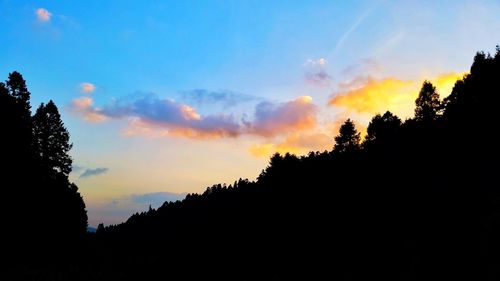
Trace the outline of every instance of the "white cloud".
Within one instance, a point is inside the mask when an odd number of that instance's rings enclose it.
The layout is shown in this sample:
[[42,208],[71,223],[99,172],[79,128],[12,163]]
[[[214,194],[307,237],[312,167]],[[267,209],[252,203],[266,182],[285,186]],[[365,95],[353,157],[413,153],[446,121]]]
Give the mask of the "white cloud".
[[50,21],[51,17],[52,17],[52,13],[51,13],[47,10],[44,8],[38,8],[35,13],[36,13],[37,17],[40,22],[46,22]]
[[84,82],[80,84],[80,88],[82,92],[87,93],[91,93],[95,91],[96,90],[96,86],[93,84],[88,82]]
[[325,58],[320,58],[315,60],[311,59],[309,59],[303,64],[306,66],[325,66],[329,63],[328,62]]
[[328,73],[327,69],[328,61],[324,58],[320,58],[318,59],[308,59],[304,64],[304,78],[306,83],[318,86],[323,86],[321,87],[329,86],[332,80],[332,76]]

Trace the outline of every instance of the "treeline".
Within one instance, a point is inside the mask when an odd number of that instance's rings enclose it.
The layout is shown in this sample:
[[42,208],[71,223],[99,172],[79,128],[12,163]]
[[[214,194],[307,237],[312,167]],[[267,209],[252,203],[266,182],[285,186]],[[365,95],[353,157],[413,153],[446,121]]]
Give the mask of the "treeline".
[[2,252],[8,264],[24,265],[32,263],[40,264],[52,261],[52,254],[59,251],[74,253],[85,238],[87,229],[87,216],[84,202],[75,184],[69,181],[68,177],[72,168],[72,159],[68,153],[72,147],[69,134],[62,121],[57,107],[53,101],[40,105],[33,115],[31,111],[30,93],[21,74],[17,72],[12,72],[5,83],[0,82],[0,163],[1,197],[0,212],[1,216]]
[[[18,251],[5,252],[16,262],[7,280],[378,280],[500,280],[500,193],[497,174],[499,150],[496,134],[499,124],[498,108],[500,93],[500,47],[494,55],[479,53],[475,56],[469,74],[457,81],[451,94],[442,101],[431,82],[424,82],[416,100],[414,117],[404,121],[389,112],[372,117],[364,141],[351,120],[345,122],[332,142],[332,151],[314,152],[302,157],[275,154],[256,181],[239,180],[230,185],[214,185],[201,194],[190,194],[182,201],[164,203],[161,207],[131,216],[125,223],[106,227],[100,225],[96,234],[81,238],[86,228],[85,207],[75,185],[68,180],[71,165],[69,136],[53,102],[40,106],[33,117],[30,112],[29,93],[20,74],[13,71],[5,84],[0,83],[0,126],[3,130],[1,141],[2,216],[4,245],[17,247]],[[61,248],[67,251],[56,260],[48,258]],[[37,257],[34,263],[26,265],[24,257]]]
[[353,122],[348,119],[342,126],[331,151],[313,152],[304,157],[275,154],[256,181],[240,180],[230,185],[214,185],[201,194],[190,194],[182,201],[164,203],[161,207],[133,215],[124,224],[97,228],[96,247],[101,250],[95,257],[96,261],[114,260],[101,271],[123,274],[109,277],[152,279],[158,277],[168,280],[193,280],[198,278],[220,280],[372,280],[380,278],[384,280],[500,280],[500,193],[497,174],[499,149],[496,133],[499,125],[500,69],[500,47],[494,56],[480,52],[475,57],[469,74],[457,81],[451,94],[442,101],[431,82],[424,82],[417,98],[414,117],[403,121],[390,112],[373,116],[363,142]]

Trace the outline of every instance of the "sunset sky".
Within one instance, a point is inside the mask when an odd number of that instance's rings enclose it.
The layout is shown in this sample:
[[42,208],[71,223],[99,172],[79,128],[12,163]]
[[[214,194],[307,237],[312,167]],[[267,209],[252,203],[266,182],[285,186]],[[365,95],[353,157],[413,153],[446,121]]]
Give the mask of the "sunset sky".
[[424,79],[434,83],[442,97],[448,95],[455,81],[468,71],[475,52],[481,50],[492,52],[500,40],[500,0],[440,1],[181,1],[34,1],[0,0],[0,74],[3,81],[14,69],[22,73],[32,94],[32,107],[53,98],[59,107],[74,144],[72,152],[75,168],[70,178],[78,185],[87,205],[90,225],[119,223],[135,212],[158,206],[164,201],[180,199],[187,193],[198,192],[215,183],[231,183],[240,178],[255,179],[268,162],[269,155],[276,151],[304,154],[311,150],[330,150],[339,126],[348,117],[355,119],[359,129],[364,130],[373,115],[389,110],[404,119],[412,116],[414,100]]

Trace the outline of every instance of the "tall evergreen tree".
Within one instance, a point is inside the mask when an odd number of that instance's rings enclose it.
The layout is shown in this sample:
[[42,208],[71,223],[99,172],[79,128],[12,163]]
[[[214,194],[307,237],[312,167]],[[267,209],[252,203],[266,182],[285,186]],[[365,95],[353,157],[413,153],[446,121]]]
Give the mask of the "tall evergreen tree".
[[69,153],[72,147],[69,134],[62,121],[57,107],[51,99],[46,105],[42,103],[33,117],[33,129],[35,140],[35,145],[37,156],[38,156],[43,167],[51,171],[62,174],[67,177],[72,169],[72,160]]
[[435,87],[428,81],[424,81],[418,97],[415,102],[416,103],[415,114],[415,119],[418,121],[422,121],[427,122],[432,121],[437,119],[441,105],[440,99]]
[[339,134],[335,138],[335,142],[334,151],[339,153],[343,153],[345,152],[358,150],[360,146],[360,134],[355,127],[354,123],[351,119],[347,119],[344,124],[340,127]]
[[8,88],[10,93],[16,100],[16,102],[22,110],[23,114],[22,119],[29,120],[31,113],[30,97],[30,93],[27,88],[26,83],[22,75],[19,72],[15,71],[10,73],[6,84]]

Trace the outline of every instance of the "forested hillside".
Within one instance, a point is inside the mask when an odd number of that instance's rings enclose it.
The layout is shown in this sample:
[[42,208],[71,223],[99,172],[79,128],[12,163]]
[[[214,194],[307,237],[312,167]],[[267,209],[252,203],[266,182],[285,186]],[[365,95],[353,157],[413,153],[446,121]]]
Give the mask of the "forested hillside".
[[17,248],[9,253],[13,264],[8,271],[13,280],[455,280],[500,280],[500,186],[498,182],[499,144],[496,136],[499,126],[498,106],[500,94],[500,46],[494,56],[478,52],[468,74],[456,83],[451,94],[442,100],[431,82],[424,81],[415,103],[414,118],[403,120],[388,111],[372,117],[364,140],[352,120],[346,120],[337,136],[332,136],[332,151],[312,152],[302,157],[275,154],[255,181],[240,179],[229,185],[214,185],[201,194],[190,194],[182,201],[164,203],[161,207],[133,215],[125,223],[105,227],[100,225],[95,234],[85,234],[87,220],[84,203],[75,185],[68,180],[71,167],[69,135],[53,101],[41,105],[32,116],[28,90],[22,77],[17,71],[10,74],[6,84],[0,83],[0,126],[2,130],[2,214],[6,244]]
[[465,279],[470,280],[495,280],[499,279],[500,193],[497,175],[499,150],[496,134],[499,124],[498,106],[500,94],[500,47],[494,56],[480,52],[476,55],[469,74],[457,82],[451,94],[442,101],[431,82],[424,82],[416,100],[414,117],[404,121],[389,112],[374,116],[368,127],[366,137],[362,142],[352,120],[347,120],[340,129],[339,135],[332,139],[332,151],[313,152],[303,157],[275,154],[255,182],[241,179],[230,185],[214,185],[201,194],[190,194],[182,201],[167,203],[157,209],[134,215],[122,224],[98,229],[96,240],[100,250],[97,259],[117,259],[114,269],[133,279],[147,275],[178,279],[211,278],[233,280],[288,280],[296,277],[305,280],[441,280]]

